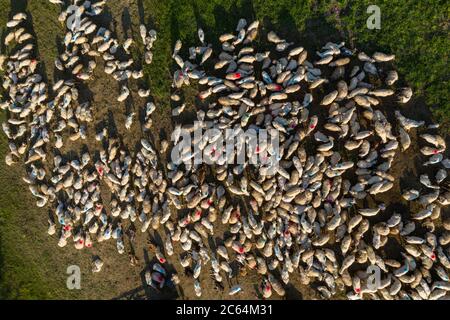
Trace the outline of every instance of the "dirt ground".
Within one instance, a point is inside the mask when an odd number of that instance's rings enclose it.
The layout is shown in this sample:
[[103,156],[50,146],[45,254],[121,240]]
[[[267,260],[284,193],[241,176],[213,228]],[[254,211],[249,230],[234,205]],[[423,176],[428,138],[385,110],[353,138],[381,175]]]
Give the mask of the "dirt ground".
[[[177,259],[180,251],[176,251],[165,266],[171,272],[175,272],[180,276],[181,284],[176,288],[166,288],[160,293],[146,286],[144,276],[145,270],[156,260],[154,254],[146,244],[149,239],[159,242],[165,238],[164,232],[149,229],[147,233],[136,232],[136,240],[133,244],[125,237],[126,252],[134,253],[140,262],[135,266],[131,266],[127,254],[118,255],[114,240],[100,243],[94,242],[93,248],[79,251],[70,245],[63,248],[57,247],[57,238],[46,235],[48,209],[35,207],[26,185],[18,178],[24,175],[24,169],[19,166],[7,169],[2,161],[1,188],[13,182],[15,195],[2,196],[3,201],[12,201],[17,212],[12,223],[19,225],[20,234],[14,236],[24,238],[18,240],[31,269],[36,270],[38,276],[49,284],[48,298],[90,299],[197,299],[194,293],[192,277],[187,277]],[[132,99],[128,99],[126,103],[118,103],[115,98],[120,89],[117,82],[110,76],[103,73],[103,66],[99,64],[96,70],[95,79],[86,83],[89,89],[87,97],[92,99],[91,104],[94,108],[95,120],[88,130],[88,139],[84,142],[66,145],[60,152],[64,154],[71,152],[72,156],[76,156],[82,150],[87,149],[91,151],[98,150],[99,144],[94,138],[99,125],[106,125],[117,130],[119,136],[131,152],[142,136],[154,141],[157,147],[162,136],[169,139],[173,124],[168,104],[155,97],[157,109],[153,114],[153,130],[149,133],[144,133],[136,120],[130,132],[124,129],[126,111],[132,109],[138,114],[145,105],[145,101],[137,95],[137,88],[145,84],[131,80]],[[381,215],[370,220],[374,222],[392,214],[394,211],[408,214],[409,204],[400,198],[400,192],[406,185],[413,186],[418,181],[419,149],[416,134],[412,134],[412,147],[406,152],[397,155],[392,172],[397,179],[391,192],[376,197],[376,201],[384,201],[387,205],[387,210]],[[224,291],[214,289],[214,281],[210,278],[209,270],[204,269],[200,276],[203,293],[201,299],[256,299],[255,288],[261,278],[254,272],[250,272],[246,275],[239,275],[229,283],[225,282]],[[109,24],[121,42],[126,35],[137,34],[141,15],[138,1],[124,0],[116,0],[109,3],[109,18],[101,23]],[[311,288],[300,284],[299,276],[292,274],[290,283],[286,288],[286,299],[314,299],[318,297]],[[431,116],[420,99],[412,99],[401,111],[407,116],[417,119],[425,119],[429,124]],[[82,270],[81,290],[67,290],[66,285],[66,268],[71,265],[78,265]],[[94,256],[99,256],[105,262],[102,271],[95,274],[91,272],[91,261]],[[50,83],[54,76],[53,57],[46,56],[45,70]],[[190,88],[184,94],[190,110],[195,108],[193,95],[194,89]],[[228,296],[229,287],[238,283],[242,286],[243,291],[235,296]],[[4,234],[1,242],[16,241],[11,234]],[[104,204],[109,202],[108,193],[105,188],[102,196]],[[395,257],[395,248],[399,243],[391,243],[392,253],[386,253]],[[161,77],[170,77],[170,74],[162,74]],[[125,223],[125,231],[131,225]],[[139,56],[139,50],[133,54]],[[58,52],[55,44],[54,53]],[[313,109],[312,113],[319,111]],[[2,267],[8,269],[8,265]]]

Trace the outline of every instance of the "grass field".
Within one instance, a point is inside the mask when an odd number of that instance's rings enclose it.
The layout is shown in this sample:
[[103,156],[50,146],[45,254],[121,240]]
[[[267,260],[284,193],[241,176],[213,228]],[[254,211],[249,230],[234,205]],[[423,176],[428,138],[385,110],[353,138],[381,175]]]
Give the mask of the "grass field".
[[[442,0],[369,1],[269,0],[114,0],[109,2],[108,12],[119,39],[130,32],[136,36],[141,22],[158,31],[158,39],[155,44],[153,64],[145,69],[146,77],[161,113],[168,112],[172,65],[171,54],[174,42],[181,38],[184,50],[197,42],[197,28],[202,27],[208,39],[217,44],[218,35],[234,30],[239,18],[243,17],[250,21],[258,19],[265,30],[274,30],[289,41],[294,41],[313,51],[328,41],[345,41],[351,46],[371,52],[378,50],[396,54],[396,66],[404,84],[412,86],[417,97],[430,108],[436,120],[443,124],[443,130],[447,132],[450,127],[449,71],[450,25],[448,1]],[[67,291],[65,284],[67,265],[81,261],[87,271],[89,262],[89,254],[57,248],[55,238],[49,239],[45,232],[47,210],[36,208],[25,185],[20,179],[24,170],[18,166],[11,168],[6,166],[3,161],[7,148],[7,140],[2,132],[0,141],[0,298],[25,299],[50,298],[108,298],[116,296],[140,282],[129,279],[140,276],[138,272],[125,276],[115,269],[106,270],[110,277],[101,281],[93,278],[88,271],[84,275],[90,288],[79,292]],[[57,20],[60,8],[46,0],[0,0],[0,29],[3,40],[6,22],[12,13],[25,9],[31,14],[34,32],[37,37],[40,60],[49,81],[53,80],[53,62],[57,52],[56,40],[63,35],[64,30]],[[370,30],[365,26],[369,15],[366,10],[371,3],[381,7],[381,30]],[[114,249],[112,244],[104,249],[105,255]],[[0,121],[4,121],[5,115],[1,113]]]

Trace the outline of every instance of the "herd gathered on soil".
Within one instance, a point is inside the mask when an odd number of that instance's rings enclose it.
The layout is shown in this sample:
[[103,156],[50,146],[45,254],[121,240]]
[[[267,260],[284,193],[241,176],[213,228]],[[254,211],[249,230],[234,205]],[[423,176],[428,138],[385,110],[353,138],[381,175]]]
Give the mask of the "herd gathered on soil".
[[[23,178],[39,206],[51,209],[48,233],[58,238],[58,246],[89,250],[96,242],[115,241],[119,255],[127,252],[125,237],[134,237],[127,227],[132,223],[138,232],[160,231],[165,239],[150,246],[158,261],[145,274],[146,283],[160,290],[170,282],[177,285],[182,277],[191,278],[196,296],[201,297],[203,281],[213,281],[218,290],[224,290],[228,278],[238,283],[230,287],[229,295],[237,295],[242,289],[237,279],[250,273],[259,274],[257,295],[262,298],[286,295],[286,286],[295,274],[303,285],[313,287],[320,297],[328,299],[344,294],[348,299],[441,299],[450,293],[450,218],[443,213],[450,203],[449,160],[445,155],[447,142],[439,134],[438,125],[405,117],[402,111],[409,107],[413,93],[411,88],[397,85],[400,77],[393,68],[394,55],[376,52],[371,55],[346,47],[344,43],[327,43],[315,53],[281,38],[273,30],[261,37],[259,23],[240,19],[234,33],[220,35],[218,49],[209,43],[207,33],[198,29],[198,47],[184,48],[180,40],[176,41],[173,52],[174,68],[169,110],[174,126],[172,141],[162,140],[157,146],[148,133],[153,129],[152,114],[159,107],[151,100],[151,88],[140,88],[137,95],[146,100],[140,116],[131,111],[126,117],[125,130],[141,125],[143,134],[136,149],[129,152],[118,135],[95,123],[96,105],[79,101],[84,89],[95,77],[95,70],[100,66],[119,83],[120,93],[111,103],[124,103],[132,95],[128,83],[144,77],[142,64],[152,64],[152,49],[158,33],[141,24],[138,39],[128,38],[121,43],[108,28],[96,26],[93,17],[102,14],[106,1],[74,1],[82,12],[80,26],[67,24],[71,13],[61,0],[49,0],[63,8],[58,20],[67,26],[61,52],[55,59],[55,68],[64,76],[49,87],[40,71],[35,38],[30,30],[27,13],[16,13],[7,24],[8,31],[5,38],[8,54],[0,57],[3,97],[0,107],[7,115],[2,127],[10,145],[5,160],[8,167],[23,162],[27,174]],[[264,164],[241,164],[218,157],[213,165],[189,162],[195,155],[183,153],[184,164],[161,157],[170,152],[180,138],[182,131],[193,133],[194,125],[182,117],[189,108],[194,109],[197,120],[206,129],[264,130],[279,137],[277,154],[265,145],[248,153],[265,151],[279,159],[275,172],[269,172]],[[411,185],[399,184],[400,175],[392,172],[397,157],[411,149],[419,149],[420,165]],[[78,141],[89,144],[88,126],[96,128],[95,139],[102,147],[94,152],[84,151],[74,158],[63,153],[67,146]],[[205,154],[214,154],[215,136],[191,140]],[[189,106],[183,97],[184,88],[192,85],[199,89],[196,105]],[[405,204],[402,210],[395,210],[383,195],[391,193],[400,190],[397,201]],[[139,42],[144,47],[141,64],[133,60],[131,48]],[[167,271],[167,262],[182,264],[184,275]],[[93,272],[100,272],[104,262],[98,256],[93,263]],[[368,266],[378,270],[374,281]],[[109,192],[111,200],[106,204],[102,195]],[[211,274],[211,279],[199,278],[202,272]]]

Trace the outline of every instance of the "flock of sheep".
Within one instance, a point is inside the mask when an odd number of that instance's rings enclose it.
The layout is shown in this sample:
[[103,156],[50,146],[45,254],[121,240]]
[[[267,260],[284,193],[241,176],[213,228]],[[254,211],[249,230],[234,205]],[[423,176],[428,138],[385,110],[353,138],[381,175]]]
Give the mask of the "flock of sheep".
[[[80,27],[69,25],[62,44],[64,51],[55,58],[55,67],[65,76],[49,88],[39,71],[34,39],[27,29],[27,14],[18,12],[7,24],[8,31],[5,40],[9,55],[1,56],[3,100],[0,106],[8,115],[1,127],[10,141],[5,163],[10,166],[23,161],[27,174],[23,179],[36,199],[36,206],[52,209],[48,233],[58,236],[58,246],[74,245],[76,249],[91,248],[94,242],[114,240],[120,255],[126,252],[125,237],[132,237],[125,228],[133,223],[143,234],[150,229],[163,231],[164,241],[151,246],[158,261],[146,275],[148,284],[161,289],[169,281],[179,284],[181,276],[165,271],[166,257],[185,267],[185,277],[192,278],[196,295],[201,297],[203,281],[213,281],[218,290],[223,290],[227,279],[255,272],[260,275],[259,296],[270,299],[273,291],[283,297],[291,274],[299,274],[302,285],[314,285],[319,295],[328,299],[342,292],[350,299],[440,299],[450,290],[450,221],[442,212],[450,203],[449,178],[450,160],[445,158],[446,142],[437,132],[437,125],[407,118],[400,112],[413,96],[410,88],[397,86],[398,74],[392,67],[393,55],[377,52],[371,55],[346,48],[344,43],[327,43],[315,54],[282,38],[272,31],[266,35],[268,51],[260,51],[253,43],[259,35],[259,23],[240,19],[235,32],[220,36],[221,49],[213,49],[202,30],[198,30],[199,46],[188,48],[189,57],[182,58],[182,41],[176,41],[173,53],[176,69],[173,76],[172,115],[174,124],[173,141],[162,140],[157,147],[147,135],[152,126],[152,114],[157,107],[150,99],[150,88],[139,89],[138,96],[147,99],[140,121],[144,134],[137,149],[129,152],[119,137],[105,127],[99,127],[95,138],[103,147],[95,153],[82,152],[77,159],[69,158],[59,151],[68,141],[89,143],[88,126],[95,125],[96,108],[88,102],[79,103],[80,83],[89,84],[100,61],[105,73],[117,80],[121,89],[116,103],[124,103],[130,96],[129,82],[143,77],[144,73],[131,56],[130,48],[139,40],[144,44],[144,64],[152,64],[152,45],[157,39],[156,32],[140,25],[140,40],[129,38],[122,43],[107,28],[97,26],[91,18],[102,13],[106,1],[74,1],[82,12]],[[266,130],[279,138],[279,151],[261,145],[248,153],[265,151],[279,159],[276,172],[269,172],[264,164],[238,163],[217,158],[214,165],[192,163],[193,155],[183,149],[183,163],[161,160],[178,142],[182,132],[193,133],[194,125],[182,118],[186,105],[182,89],[192,83],[199,87],[196,116],[203,129]],[[391,172],[396,156],[411,147],[411,133],[417,134],[424,167],[414,187],[402,190],[401,197],[410,205],[411,211],[387,213],[387,206],[377,195],[392,191],[397,178]],[[214,137],[193,138],[193,144],[206,155],[214,153]],[[384,248],[390,239],[397,242],[400,249],[395,256],[389,256]],[[62,1],[50,0],[63,8],[58,21],[66,23],[71,14]],[[372,284],[368,266],[379,268],[379,278]],[[124,126],[128,130],[134,126],[135,113],[129,112]],[[111,202],[105,207],[101,196],[105,188],[111,193]],[[97,258],[92,271],[100,272],[103,262]],[[200,281],[201,271],[210,273],[212,278]],[[242,288],[238,285],[231,288],[230,294],[237,294]]]

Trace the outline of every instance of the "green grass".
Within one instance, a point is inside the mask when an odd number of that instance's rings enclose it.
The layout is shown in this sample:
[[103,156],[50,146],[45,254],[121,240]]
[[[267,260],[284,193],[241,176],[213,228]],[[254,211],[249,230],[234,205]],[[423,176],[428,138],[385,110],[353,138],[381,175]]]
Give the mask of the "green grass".
[[449,21],[450,7],[447,1],[379,1],[375,2],[380,6],[382,15],[382,23],[381,30],[374,30],[370,32],[364,30],[365,20],[364,14],[366,6],[374,2],[368,1],[358,1],[358,6],[350,7],[348,14],[342,18],[348,30],[352,30],[355,41],[355,46],[371,50],[380,49],[396,54],[396,62],[400,76],[415,89],[416,94],[425,98],[425,102],[431,109],[436,118],[448,127],[450,123],[449,69],[449,50],[450,46],[449,27]]
[[[309,0],[301,1],[277,0],[132,0],[126,1],[114,0],[112,5],[119,8],[121,3],[127,3],[142,15],[143,20],[149,28],[155,28],[159,34],[153,50],[154,56],[153,63],[144,70],[157,104],[164,110],[168,108],[173,63],[171,56],[173,45],[178,38],[183,42],[182,54],[186,55],[188,47],[197,43],[197,28],[201,27],[205,31],[207,40],[216,45],[220,34],[234,30],[239,18],[246,18],[249,22],[257,19],[261,21],[263,34],[272,29],[290,41],[295,41],[313,52],[327,41],[341,41],[370,53],[377,50],[396,54],[396,65],[403,83],[412,86],[415,92],[431,109],[436,120],[444,124],[444,131],[450,128],[448,53],[450,47],[449,28],[449,6],[446,0],[414,0],[394,1],[390,0],[332,1]],[[51,251],[55,244],[35,246],[35,240],[46,241],[46,237],[34,235],[45,233],[45,226],[37,223],[28,230],[23,224],[23,215],[27,212],[38,215],[46,211],[36,209],[28,196],[28,191],[19,180],[20,169],[10,169],[2,162],[8,147],[5,136],[0,134],[0,257],[0,298],[39,298],[70,297],[67,292],[57,288],[60,280],[51,278],[51,274],[59,263]],[[57,19],[59,7],[44,0],[29,0],[26,9],[32,14],[34,31],[38,39],[38,53],[48,78],[52,80],[53,60],[57,52],[55,40],[62,35],[63,30]],[[15,10],[26,7],[26,0],[0,0],[0,29],[3,33],[10,11],[10,2],[14,3]],[[381,9],[381,30],[369,30],[366,26],[367,15],[366,10],[369,4],[377,4]],[[139,25],[134,25],[133,29],[137,34]],[[0,120],[4,120],[4,113]]]

